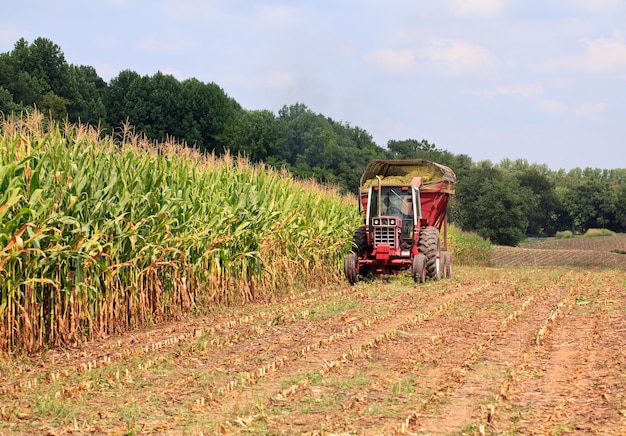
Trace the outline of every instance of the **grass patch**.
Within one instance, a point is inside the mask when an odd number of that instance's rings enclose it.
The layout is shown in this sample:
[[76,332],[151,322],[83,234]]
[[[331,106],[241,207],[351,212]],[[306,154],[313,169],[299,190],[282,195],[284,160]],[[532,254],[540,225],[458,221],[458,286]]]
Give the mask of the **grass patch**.
[[587,230],[583,236],[586,237],[590,237],[609,236],[614,236],[615,234],[616,233],[608,229],[602,229],[592,228]]
[[573,232],[569,230],[564,230],[566,231],[560,231],[556,232],[555,238],[558,239],[570,239],[574,237],[574,236]]
[[394,383],[391,387],[391,392],[394,394],[411,394],[415,393],[415,386],[417,382],[417,376],[413,375],[405,379],[401,379]]
[[449,248],[452,253],[453,259],[453,263],[464,266],[489,266],[492,247],[491,243],[475,233],[464,232],[451,224],[448,228],[448,238]]

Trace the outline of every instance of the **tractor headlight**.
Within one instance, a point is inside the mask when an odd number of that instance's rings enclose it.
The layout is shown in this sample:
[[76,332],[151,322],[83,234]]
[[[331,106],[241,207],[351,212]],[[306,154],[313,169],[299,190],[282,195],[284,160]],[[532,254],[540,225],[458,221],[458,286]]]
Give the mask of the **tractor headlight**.
[[380,225],[380,220],[378,219],[374,219],[373,222],[374,225]]
[[396,221],[395,219],[391,219],[390,218],[389,223],[391,226],[395,226],[396,225]]

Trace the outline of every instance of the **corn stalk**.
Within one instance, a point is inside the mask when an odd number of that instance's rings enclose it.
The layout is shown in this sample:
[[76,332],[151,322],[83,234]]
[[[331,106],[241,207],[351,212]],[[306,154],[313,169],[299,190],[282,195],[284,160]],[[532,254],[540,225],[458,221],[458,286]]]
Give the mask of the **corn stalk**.
[[230,304],[247,302],[295,287],[338,279],[341,261],[358,218],[353,202],[322,186],[294,180],[286,173],[251,164],[242,158],[207,156],[171,141],[154,145],[126,128],[116,140],[88,126],[74,125],[61,126],[35,112],[27,117],[3,119],[0,152],[0,349],[33,351],[52,346],[69,345],[181,317],[209,304]]

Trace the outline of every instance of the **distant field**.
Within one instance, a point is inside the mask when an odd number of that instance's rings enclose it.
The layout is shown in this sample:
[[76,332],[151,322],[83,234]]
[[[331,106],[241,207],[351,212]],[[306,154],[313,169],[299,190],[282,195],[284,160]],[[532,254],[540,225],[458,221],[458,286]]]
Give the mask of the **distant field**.
[[626,234],[613,235],[615,236],[581,237],[566,239],[555,239],[551,238],[543,241],[523,244],[519,247],[512,247],[494,246],[491,255],[491,266],[498,267],[517,267],[521,266],[538,267],[560,267],[611,268],[626,269],[626,241]]

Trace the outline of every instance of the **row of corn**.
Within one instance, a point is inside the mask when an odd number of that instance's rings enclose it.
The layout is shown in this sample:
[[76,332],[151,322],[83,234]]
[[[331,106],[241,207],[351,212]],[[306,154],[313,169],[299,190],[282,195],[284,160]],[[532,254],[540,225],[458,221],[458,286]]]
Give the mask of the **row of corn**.
[[201,305],[250,301],[286,289],[338,278],[343,255],[349,245],[358,215],[352,201],[325,187],[292,179],[288,174],[249,164],[245,159],[201,155],[172,141],[151,144],[127,128],[114,138],[104,137],[93,127],[77,125],[60,126],[36,113],[23,118],[2,120],[0,158],[0,349],[33,351],[48,346],[67,345],[183,316]]

